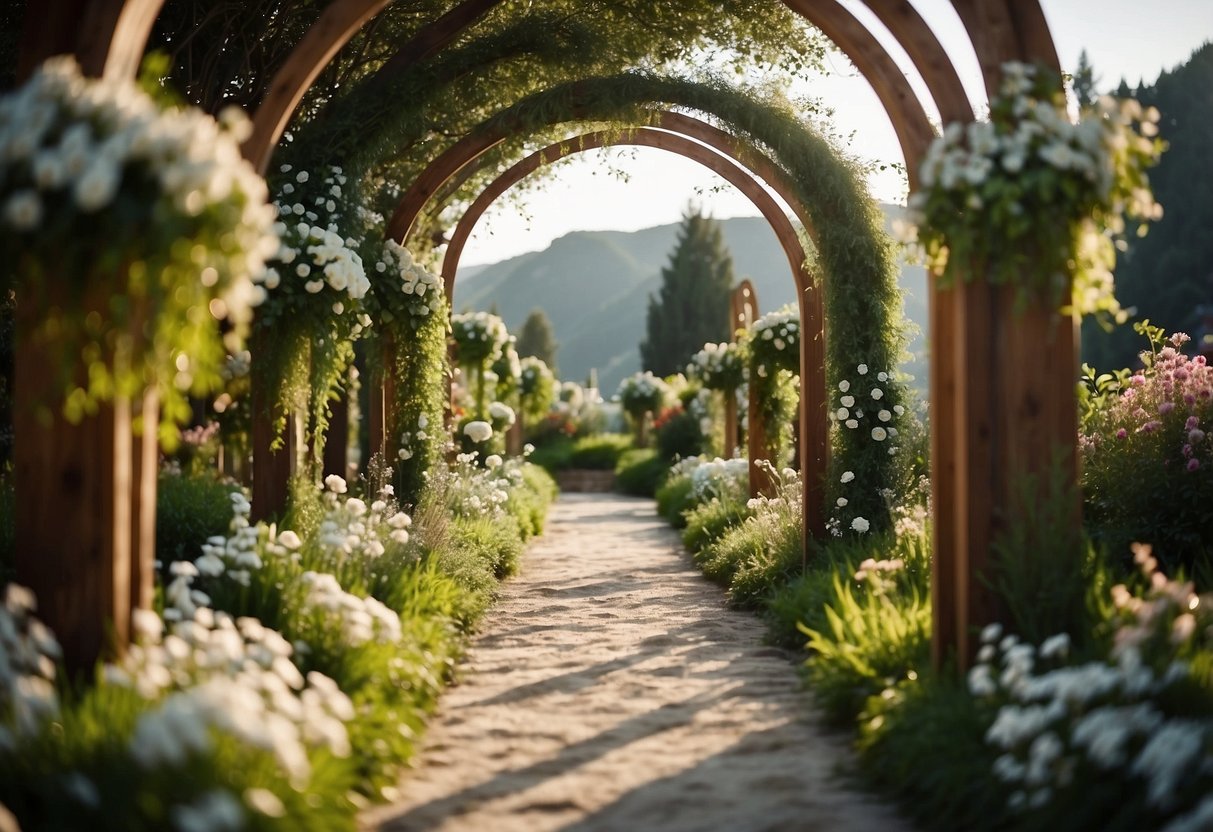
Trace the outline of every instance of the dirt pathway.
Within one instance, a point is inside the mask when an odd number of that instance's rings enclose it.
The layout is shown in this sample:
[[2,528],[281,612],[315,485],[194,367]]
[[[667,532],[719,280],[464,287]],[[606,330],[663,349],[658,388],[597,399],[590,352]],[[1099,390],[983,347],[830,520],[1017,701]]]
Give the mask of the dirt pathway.
[[849,759],[844,737],[828,736],[815,724],[793,665],[785,652],[762,645],[763,626],[754,616],[726,609],[722,593],[699,575],[649,501],[608,495],[564,495],[553,508],[545,535],[528,548],[521,575],[509,582],[471,651],[462,683],[447,692],[417,761],[417,771],[403,782],[399,801],[366,813],[365,827],[394,831],[495,832],[622,830],[626,832],[804,830],[899,832],[907,827],[871,797],[850,789],[836,772]]

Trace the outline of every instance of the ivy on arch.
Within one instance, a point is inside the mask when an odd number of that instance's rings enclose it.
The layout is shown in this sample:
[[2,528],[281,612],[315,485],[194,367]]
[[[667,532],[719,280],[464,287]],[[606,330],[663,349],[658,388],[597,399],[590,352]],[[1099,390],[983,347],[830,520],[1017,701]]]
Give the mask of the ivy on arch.
[[[817,232],[816,268],[823,276],[821,289],[831,331],[826,343],[827,388],[833,390],[861,364],[881,370],[894,370],[904,343],[893,245],[884,232],[882,215],[866,191],[859,166],[843,157],[830,142],[799,121],[792,112],[717,81],[699,81],[636,71],[561,84],[530,96],[498,112],[436,158],[404,194],[388,226],[389,236],[404,240],[427,201],[448,178],[481,153],[509,137],[541,131],[557,123],[594,121],[620,124],[647,124],[650,104],[673,105],[709,114],[731,129],[738,138],[757,147],[786,173]],[[892,485],[896,465],[885,444],[873,442],[855,430],[833,432],[829,484],[836,484],[845,470],[867,485],[862,493],[849,492],[851,513],[867,518],[876,529],[889,523],[888,507],[880,492]],[[901,403],[901,387],[892,385],[884,401],[886,408]]]

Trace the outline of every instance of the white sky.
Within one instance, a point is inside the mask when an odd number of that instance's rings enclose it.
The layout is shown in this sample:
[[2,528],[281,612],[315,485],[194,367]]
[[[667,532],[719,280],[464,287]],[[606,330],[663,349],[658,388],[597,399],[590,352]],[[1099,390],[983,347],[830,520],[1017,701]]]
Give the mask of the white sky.
[[[632,230],[678,221],[689,200],[698,202],[717,218],[758,215],[751,202],[699,165],[667,152],[643,147],[579,153],[557,164],[555,176],[540,190],[532,190],[521,203],[504,196],[482,217],[463,254],[461,265],[496,262],[524,252],[542,250],[554,239],[574,230]],[[1178,65],[1203,43],[1213,39],[1213,0],[1041,0],[1064,68],[1072,72],[1084,47],[1087,51],[1101,91],[1115,86],[1123,76],[1133,86],[1141,79],[1152,82],[1162,70]],[[848,148],[859,157],[884,162],[903,161],[891,124],[871,88],[840,53],[829,60],[832,74],[809,90],[835,111],[833,121],[838,134],[853,136]],[[958,53],[957,63],[971,98],[982,95],[976,60],[948,0],[911,0],[949,51]],[[889,202],[904,201],[904,184],[896,174],[887,173],[870,180],[873,195]],[[864,20],[869,13],[858,0],[841,1]],[[626,171],[627,182],[611,175],[609,167]],[[881,37],[900,64],[899,50]]]

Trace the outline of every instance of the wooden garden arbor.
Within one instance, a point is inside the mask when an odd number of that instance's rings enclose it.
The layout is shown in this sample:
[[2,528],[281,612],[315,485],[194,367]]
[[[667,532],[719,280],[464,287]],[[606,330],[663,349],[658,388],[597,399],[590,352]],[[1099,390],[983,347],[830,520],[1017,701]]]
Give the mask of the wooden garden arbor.
[[[1047,471],[1061,450],[1074,473],[1076,428],[1074,321],[1041,304],[1017,312],[1010,292],[978,281],[931,292],[931,368],[935,650],[937,659],[954,648],[962,658],[972,652],[972,627],[999,615],[977,576],[986,568],[993,537],[1014,520],[1013,485],[1022,474]],[[48,620],[59,629],[112,626],[120,641],[127,628],[129,600],[148,597],[136,584],[147,553],[138,549],[137,519],[148,510],[147,494],[113,478],[114,457],[135,454],[120,419],[116,434],[55,421],[52,443],[81,447],[80,459],[44,464],[28,457],[17,460],[17,516],[43,519],[18,526],[17,579],[33,584],[47,611],[64,608],[67,584],[79,576],[81,558],[92,558],[88,591],[69,620]],[[87,74],[129,78],[135,72],[162,0],[46,0],[28,11],[18,70],[24,76],[44,58],[61,53],[75,53]],[[895,63],[864,25],[836,0],[782,0],[831,38],[871,83],[891,119],[905,155],[912,190],[918,187],[917,167],[933,134],[926,113]],[[352,35],[387,4],[387,0],[333,0],[276,74],[244,150],[263,170],[300,96]],[[987,92],[997,91],[1004,61],[1023,61],[1061,70],[1038,0],[951,0],[976,52]],[[968,122],[974,115],[951,59],[923,20],[906,0],[866,0],[866,4],[909,56],[945,122]],[[503,0],[464,0],[416,34],[380,72],[400,72],[448,44]],[[47,429],[36,413],[46,394],[21,380],[38,377],[37,352],[24,343],[16,349],[15,430],[18,444]],[[73,483],[98,518],[125,518],[130,528],[115,534],[100,522],[66,529],[35,503]]]
[[[515,184],[543,166],[567,156],[605,146],[645,146],[670,151],[704,165],[733,185],[751,200],[771,226],[787,258],[796,284],[802,327],[800,362],[801,366],[800,465],[805,475],[805,493],[802,506],[805,535],[819,539],[825,535],[823,476],[828,464],[828,422],[825,383],[825,321],[820,286],[808,269],[808,258],[798,233],[781,208],[752,174],[708,148],[715,148],[733,159],[745,158],[764,172],[764,178],[792,209],[806,232],[813,237],[811,220],[774,164],[724,131],[692,117],[669,111],[654,111],[652,124],[664,130],[642,127],[619,132],[601,131],[576,136],[550,145],[520,160],[493,180],[468,207],[457,224],[444,255],[442,273],[448,299],[452,297],[459,261],[466,241],[487,208]],[[765,452],[766,435],[753,411],[749,436],[750,481],[752,493],[767,482],[767,475],[755,463]]]

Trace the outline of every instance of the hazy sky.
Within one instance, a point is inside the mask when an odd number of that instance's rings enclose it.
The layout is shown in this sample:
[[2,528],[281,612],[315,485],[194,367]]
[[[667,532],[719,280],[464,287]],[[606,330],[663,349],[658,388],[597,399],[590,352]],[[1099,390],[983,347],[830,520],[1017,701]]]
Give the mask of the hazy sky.
[[[695,163],[661,150],[632,148],[581,153],[557,164],[555,177],[541,190],[528,193],[521,205],[503,196],[481,219],[464,252],[461,265],[495,262],[524,252],[544,249],[553,239],[574,230],[595,229],[631,230],[678,221],[688,201],[695,200],[717,217],[758,215],[752,204],[731,187]],[[1102,90],[1114,87],[1123,76],[1132,85],[1143,79],[1151,83],[1163,69],[1173,68],[1213,36],[1213,0],[1041,0],[1064,68],[1074,70],[1081,50],[1086,48]],[[859,157],[881,161],[902,162],[894,132],[876,96],[843,55],[830,59],[831,76],[813,85],[810,91],[835,111],[833,121],[838,134],[852,136],[849,147]],[[982,95],[976,60],[948,0],[911,0],[950,52],[954,53],[971,98]],[[871,179],[872,194],[885,201],[902,201],[905,187],[897,176],[889,174]],[[857,15],[869,20],[867,9],[856,0],[841,1]],[[610,168],[626,170],[627,182],[610,174]],[[889,52],[901,62],[894,45]]]

